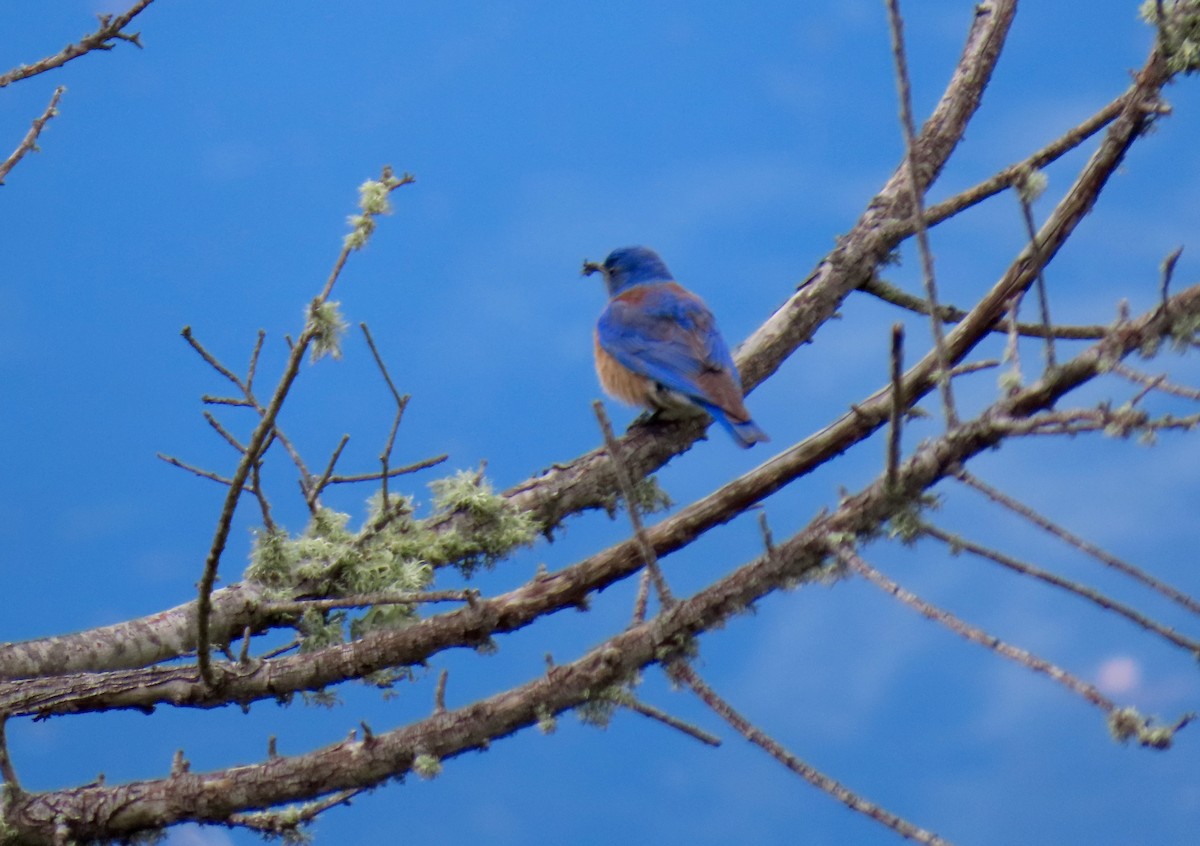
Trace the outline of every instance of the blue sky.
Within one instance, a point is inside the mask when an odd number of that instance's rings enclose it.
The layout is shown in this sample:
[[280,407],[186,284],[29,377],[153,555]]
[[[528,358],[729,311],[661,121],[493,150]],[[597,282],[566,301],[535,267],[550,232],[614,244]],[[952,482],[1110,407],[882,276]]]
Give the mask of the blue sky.
[[[156,450],[216,469],[233,467],[232,453],[203,424],[198,396],[223,387],[177,336],[184,324],[231,366],[243,364],[259,327],[269,332],[263,376],[277,374],[284,343],[335,260],[359,184],[386,163],[416,174],[366,250],[354,256],[336,292],[350,321],[368,321],[401,389],[413,395],[396,450],[399,461],[448,452],[452,469],[487,464],[499,488],[597,445],[590,331],[604,300],[598,280],[578,278],[579,263],[633,242],[658,248],[679,279],[708,300],[732,345],[764,321],[850,226],[897,162],[901,149],[883,3],[646,3],[186,4],[160,0],[137,21],[147,49],[122,46],[1,91],[0,144],[14,145],[60,83],[68,87],[58,116],[0,193],[0,378],[3,384],[0,549],[6,608],[0,639],[16,640],[119,621],[190,600],[224,491],[158,462]],[[1192,843],[1200,823],[1200,744],[1190,729],[1168,755],[1114,745],[1097,713],[1044,680],[960,641],[858,581],[773,597],[702,642],[703,674],[738,707],[797,754],[881,804],[961,844]],[[388,787],[329,814],[316,828],[320,843],[411,841],[892,844],[896,837],[801,783],[649,671],[644,697],[726,737],[716,752],[627,713],[603,733],[566,717],[552,738],[530,732],[449,764],[438,780]],[[172,712],[19,722],[8,731],[25,785],[51,789],[106,774],[110,781],[161,776],[181,738],[195,770],[260,760],[270,733],[291,753],[336,741],[363,718],[382,730],[428,712],[432,675],[390,700],[350,686],[337,710],[257,704],[249,714]],[[1151,43],[1132,1],[1025,3],[979,116],[932,197],[943,198],[1041,146],[1118,95]],[[1080,532],[1196,594],[1197,441],[1167,437],[1155,452],[1130,443],[1021,444],[979,459],[977,472]],[[928,545],[868,548],[867,558],[929,599],[1108,688],[1116,698],[1170,719],[1200,702],[1195,663],[1119,620]],[[1161,257],[1187,243],[1177,279],[1197,278],[1200,102],[1193,79],[1167,90],[1177,112],[1136,147],[1096,210],[1048,271],[1055,317],[1074,322],[1108,321],[1122,296],[1137,310],[1154,303]],[[883,382],[892,311],[857,297],[749,401],[779,448],[818,429]],[[392,417],[388,399],[359,336],[348,337],[343,360],[306,368],[283,423],[315,465],[349,432],[343,467],[371,469]],[[451,706],[537,675],[546,650],[567,661],[624,623],[631,589],[609,590],[590,615],[566,614],[505,640],[496,658],[449,654]],[[1015,201],[1005,195],[932,234],[945,297],[963,305],[997,277],[1024,237]],[[948,490],[942,523],[1109,590],[1185,631],[1196,624],[964,492]],[[917,114],[934,104],[958,55],[973,2],[906,3]],[[51,53],[89,29],[100,2],[10,0],[0,42],[3,69]],[[883,446],[872,440],[767,503],[777,537],[879,472]],[[498,591],[622,538],[626,526],[594,514],[478,582]],[[741,453],[719,431],[660,475],[674,499],[684,503],[767,458],[765,449]],[[753,519],[723,527],[666,564],[677,592],[691,592],[758,551]],[[304,517],[286,466],[274,466],[279,519],[298,530]],[[1043,216],[1086,158],[1087,148],[1051,168]],[[246,557],[252,513],[238,521],[222,575],[235,580]],[[181,829],[172,844],[258,843],[249,834]],[[963,404],[977,409],[995,393],[994,373],[963,382]],[[918,260],[908,249],[888,278],[916,291]],[[358,515],[367,491],[344,491],[332,503]],[[1154,362],[1197,382],[1195,360]],[[609,405],[620,424],[634,413]]]

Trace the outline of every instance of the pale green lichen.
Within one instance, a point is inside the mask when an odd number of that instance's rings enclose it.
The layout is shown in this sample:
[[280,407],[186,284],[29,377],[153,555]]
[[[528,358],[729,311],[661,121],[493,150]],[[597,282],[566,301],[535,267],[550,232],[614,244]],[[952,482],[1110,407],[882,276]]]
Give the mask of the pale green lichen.
[[1014,392],[1020,389],[1022,384],[1022,376],[1019,370],[1013,369],[1000,372],[997,382],[999,389],[1006,394]]
[[[468,574],[480,566],[490,566],[519,547],[533,543],[540,528],[532,517],[516,509],[475,472],[462,472],[432,484],[436,514],[425,520],[414,519],[412,500],[395,494],[390,494],[385,510],[381,494],[370,498],[364,527],[356,532],[348,528],[349,514],[319,507],[302,533],[293,537],[281,529],[257,533],[246,578],[264,587],[267,598],[289,600],[301,596],[335,597],[419,592],[430,587],[437,567],[453,565]],[[340,610],[309,610],[295,622],[306,652],[361,637],[370,631],[400,627],[410,623],[418,616],[416,604],[381,603],[361,611]],[[368,681],[383,687],[408,674],[406,670],[394,670]]]
[[1135,708],[1127,707],[1113,710],[1108,717],[1108,728],[1114,739],[1120,742],[1126,742],[1137,735],[1145,724],[1145,720]]
[[1170,335],[1173,349],[1177,352],[1184,352],[1190,350],[1197,342],[1197,337],[1200,332],[1200,314],[1190,314],[1175,318],[1172,323]]
[[620,685],[614,685],[598,691],[590,692],[587,700],[575,708],[575,712],[580,721],[587,725],[606,730],[619,705],[631,700],[631,695],[625,687]]
[[1112,710],[1108,717],[1108,728],[1114,739],[1123,743],[1135,739],[1142,747],[1165,750],[1171,747],[1176,729],[1190,721],[1194,715],[1189,714],[1175,726],[1151,725],[1150,720],[1132,706]]
[[437,777],[442,771],[442,763],[437,757],[423,753],[416,756],[413,762],[412,768],[422,779],[432,779]]
[[923,512],[928,509],[935,510],[940,507],[940,500],[936,495],[925,493],[916,499],[902,504],[889,520],[887,529],[889,537],[899,540],[902,544],[911,545],[923,535]]
[[1160,4],[1154,0],[1144,0],[1138,12],[1146,22],[1158,29],[1160,36],[1160,46],[1166,58],[1168,69],[1173,73],[1189,74],[1200,70],[1200,0],[1165,0],[1161,3],[1162,15],[1160,19],[1159,10]]
[[341,359],[341,339],[348,327],[348,323],[340,312],[340,302],[325,301],[309,307],[307,330],[311,339],[311,360],[315,362],[328,355],[336,359]]
[[530,545],[536,538],[541,527],[532,516],[513,507],[507,499],[495,493],[490,484],[475,472],[461,471],[454,476],[432,482],[430,486],[434,496],[434,505],[439,511],[455,513],[462,523],[452,529],[437,532],[427,539],[426,559],[435,566],[451,563],[468,576],[480,567],[489,567],[516,548]]
[[537,724],[540,732],[545,735],[553,734],[557,729],[557,718],[553,711],[543,704],[537,708],[537,714],[538,720]]
[[648,476],[633,483],[633,495],[640,514],[652,514],[669,509],[673,504],[671,497],[659,484],[655,476]]
[[382,182],[374,180],[367,180],[359,186],[359,205],[363,214],[374,215],[383,215],[390,214],[392,210],[389,198],[390,190],[388,186]]
[[[633,481],[633,495],[634,503],[640,515],[645,515],[663,511],[673,506],[673,501],[670,496],[659,484],[655,476],[650,476]],[[616,517],[620,510],[620,506],[622,498],[615,487],[605,498],[601,505],[606,510],[610,517]]]
[[389,175],[385,181],[367,180],[359,186],[359,202],[360,214],[348,216],[348,222],[352,230],[344,237],[344,248],[351,250],[358,250],[364,247],[376,229],[375,216],[391,214],[392,209],[389,198],[390,192],[400,181]]
[[1037,200],[1045,190],[1048,184],[1048,179],[1042,171],[1026,166],[1021,166],[1017,172],[1013,183],[1022,202],[1030,205]]

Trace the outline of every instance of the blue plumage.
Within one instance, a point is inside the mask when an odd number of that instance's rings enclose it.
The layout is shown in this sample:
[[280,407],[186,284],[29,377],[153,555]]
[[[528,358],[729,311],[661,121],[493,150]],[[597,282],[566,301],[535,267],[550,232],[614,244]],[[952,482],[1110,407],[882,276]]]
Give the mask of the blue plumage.
[[739,375],[731,354],[716,325],[714,317],[702,300],[676,283],[662,260],[654,251],[644,247],[630,247],[613,251],[602,265],[588,265],[589,271],[602,271],[611,298],[597,324],[595,334],[597,372],[606,391],[622,401],[671,412],[686,408],[707,410],[744,448],[769,438],[754,422],[745,407]]

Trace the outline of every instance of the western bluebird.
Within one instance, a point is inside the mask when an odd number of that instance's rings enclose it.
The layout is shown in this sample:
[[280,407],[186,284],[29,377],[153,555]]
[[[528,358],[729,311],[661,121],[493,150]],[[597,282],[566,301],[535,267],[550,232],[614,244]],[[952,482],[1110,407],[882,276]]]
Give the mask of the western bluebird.
[[678,412],[695,413],[700,408],[712,415],[743,448],[769,438],[753,421],[745,406],[739,372],[710,312],[702,300],[676,283],[662,259],[652,250],[637,245],[612,251],[602,265],[585,261],[583,273],[603,272],[610,299],[597,324],[594,337],[596,370],[603,389],[616,399],[678,416]]

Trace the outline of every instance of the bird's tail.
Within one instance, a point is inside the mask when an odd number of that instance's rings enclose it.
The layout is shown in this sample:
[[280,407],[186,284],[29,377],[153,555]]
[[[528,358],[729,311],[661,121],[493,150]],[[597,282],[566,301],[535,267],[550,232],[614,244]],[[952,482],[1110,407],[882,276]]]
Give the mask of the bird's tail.
[[759,442],[766,442],[770,440],[767,434],[755,424],[753,420],[748,418],[742,421],[733,420],[724,410],[711,406],[707,408],[714,417],[730,434],[740,447],[748,448]]

